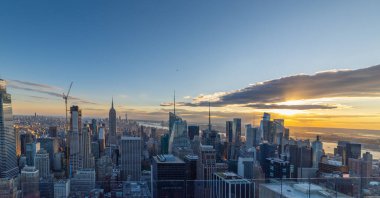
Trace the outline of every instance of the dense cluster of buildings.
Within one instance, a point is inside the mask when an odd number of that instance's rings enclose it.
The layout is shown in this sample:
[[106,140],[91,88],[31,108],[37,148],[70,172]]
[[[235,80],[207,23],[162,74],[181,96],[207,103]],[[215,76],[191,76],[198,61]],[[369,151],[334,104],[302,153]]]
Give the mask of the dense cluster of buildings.
[[[270,114],[264,113],[259,125],[248,124],[243,127],[241,118],[235,118],[225,123],[225,131],[218,131],[212,127],[210,106],[208,125],[204,127],[197,125],[190,125],[174,111],[169,113],[168,127],[149,127],[118,117],[112,101],[108,120],[85,119],[79,106],[71,106],[69,120],[37,130],[33,127],[25,127],[25,123],[13,124],[11,97],[6,91],[5,81],[0,81],[0,197],[139,197],[185,197],[189,198],[228,197],[240,197],[244,198],[257,197],[352,197],[371,193],[376,185],[373,180],[373,156],[368,152],[362,154],[361,144],[340,140],[333,154],[324,153],[323,144],[319,136],[313,141],[292,139],[283,119],[272,119]],[[36,123],[38,118],[26,118],[23,122]]]

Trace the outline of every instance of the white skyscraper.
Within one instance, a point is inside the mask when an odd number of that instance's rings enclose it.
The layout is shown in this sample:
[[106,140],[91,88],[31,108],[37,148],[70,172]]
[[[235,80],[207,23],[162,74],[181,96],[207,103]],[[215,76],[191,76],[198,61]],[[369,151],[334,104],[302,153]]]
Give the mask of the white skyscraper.
[[135,137],[123,136],[121,139],[121,172],[122,178],[124,181],[128,179],[132,181],[136,181],[140,180],[141,172],[141,138],[139,137]]
[[6,92],[6,82],[0,78],[0,138],[0,178],[11,178],[15,177],[18,173],[17,161],[16,150],[16,145],[15,132],[13,126],[13,119],[11,101],[11,95]]

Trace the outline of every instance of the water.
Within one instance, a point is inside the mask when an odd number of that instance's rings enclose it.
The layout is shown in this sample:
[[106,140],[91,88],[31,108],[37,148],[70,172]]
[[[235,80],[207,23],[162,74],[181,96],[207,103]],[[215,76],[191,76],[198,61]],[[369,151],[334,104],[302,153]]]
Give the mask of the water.
[[[329,153],[333,154],[334,152],[334,148],[338,147],[336,142],[323,142],[323,148],[325,151],[325,153]],[[373,159],[378,160],[380,160],[380,151],[378,150],[367,149],[362,147],[362,151],[361,149],[362,154],[366,152],[370,152],[373,156]]]

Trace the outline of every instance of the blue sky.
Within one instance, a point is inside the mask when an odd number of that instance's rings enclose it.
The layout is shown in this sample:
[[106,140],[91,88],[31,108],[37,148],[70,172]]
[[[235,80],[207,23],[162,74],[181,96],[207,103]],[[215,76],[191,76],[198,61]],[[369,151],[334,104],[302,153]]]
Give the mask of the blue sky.
[[[113,95],[116,102],[135,107],[148,106],[158,106],[163,102],[171,101],[173,89],[177,90],[178,97],[190,96],[195,97],[201,94],[210,94],[215,92],[236,90],[247,86],[252,83],[276,79],[301,73],[312,74],[319,71],[335,69],[356,69],[380,64],[380,15],[378,11],[380,1],[206,1],[168,1],[0,1],[0,70],[2,78],[46,84],[66,89],[70,82],[74,80],[73,95],[102,103],[108,103]],[[13,90],[15,98],[20,91]]]

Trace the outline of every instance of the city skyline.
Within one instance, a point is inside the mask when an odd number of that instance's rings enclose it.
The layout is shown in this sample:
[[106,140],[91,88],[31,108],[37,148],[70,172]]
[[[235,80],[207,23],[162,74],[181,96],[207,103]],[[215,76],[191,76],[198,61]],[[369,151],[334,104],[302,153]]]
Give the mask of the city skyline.
[[[242,117],[243,121],[258,124],[262,112],[269,112],[275,117],[286,118],[288,126],[297,126],[366,129],[379,129],[380,123],[378,78],[380,60],[378,47],[380,28],[378,24],[379,15],[376,9],[380,5],[378,1],[359,2],[353,1],[317,2],[275,2],[243,1],[238,4],[226,1],[191,1],[146,2],[118,1],[113,3],[97,2],[47,2],[39,4],[25,1],[18,3],[1,2],[0,33],[0,60],[1,70],[0,77],[9,81],[8,92],[13,95],[13,114],[64,115],[64,106],[62,95],[73,80],[71,105],[79,105],[88,117],[106,117],[113,97],[118,115],[122,116],[126,113],[133,119],[165,120],[168,112],[172,109],[173,91],[176,90],[178,104],[177,112],[190,122],[207,122],[208,111],[204,104],[211,100],[213,123],[221,123],[237,116]],[[235,100],[239,90],[245,90],[248,95],[239,95],[241,99]],[[331,80],[318,87],[318,78]],[[297,89],[292,83],[303,86]],[[352,74],[356,81],[349,81]],[[286,83],[287,87],[278,83]],[[257,94],[262,98],[256,99]]]
[[[380,105],[375,102],[380,99],[379,92],[380,82],[377,78],[380,74],[380,65],[355,70],[341,69],[318,72],[312,75],[300,74],[262,82],[253,83],[239,90],[217,92],[209,94],[203,94],[190,98],[176,98],[176,111],[185,118],[193,122],[207,123],[209,101],[212,108],[212,120],[216,123],[220,123],[238,115],[243,118],[245,122],[257,124],[263,112],[268,112],[277,117],[285,118],[289,126],[308,127],[337,128],[377,129],[380,114],[377,110]],[[13,96],[14,101],[13,108],[16,115],[31,115],[35,113],[42,115],[64,116],[64,103],[58,91],[66,90],[51,85],[15,80],[8,80],[8,90]],[[168,112],[173,110],[173,101],[163,101],[155,106],[130,107],[126,104],[115,104],[118,115],[123,117],[127,112],[131,119],[165,120]],[[86,98],[80,98],[75,95],[68,100],[71,105],[79,105],[86,113],[86,117],[107,117],[109,109],[112,105],[112,96],[109,105]],[[18,96],[25,96],[26,94],[35,101],[17,100]],[[51,105],[47,112],[41,106]],[[364,121],[358,123],[358,119]]]

